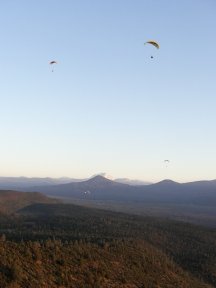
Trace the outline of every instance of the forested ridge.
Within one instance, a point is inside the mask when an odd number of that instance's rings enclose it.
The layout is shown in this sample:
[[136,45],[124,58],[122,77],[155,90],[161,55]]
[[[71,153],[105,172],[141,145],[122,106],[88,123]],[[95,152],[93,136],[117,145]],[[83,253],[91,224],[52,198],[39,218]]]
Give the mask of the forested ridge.
[[0,283],[2,288],[7,287],[216,287],[216,230],[175,221],[130,215],[66,204],[33,204],[12,215],[2,215],[0,229],[1,238],[0,245]]

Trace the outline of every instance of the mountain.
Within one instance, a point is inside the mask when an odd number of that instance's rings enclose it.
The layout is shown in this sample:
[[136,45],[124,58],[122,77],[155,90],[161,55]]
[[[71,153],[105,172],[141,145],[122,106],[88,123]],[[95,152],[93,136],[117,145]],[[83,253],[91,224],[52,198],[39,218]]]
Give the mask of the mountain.
[[130,185],[118,183],[99,175],[96,176],[85,181],[79,182],[74,183],[74,182],[66,184],[59,185],[43,186],[39,186],[31,188],[35,191],[41,192],[48,195],[56,196],[71,197],[83,199],[91,199],[98,200],[96,199],[111,200],[113,199],[118,200],[128,196],[130,197],[130,193],[133,193],[134,187],[130,186]]
[[21,192],[5,190],[0,190],[0,213],[10,213],[15,212],[20,209],[32,204],[39,203],[46,203],[50,204],[54,203],[58,203],[59,201],[48,197],[38,192]]
[[152,183],[150,182],[135,179],[123,178],[114,178],[108,174],[106,173],[101,173],[94,175],[89,178],[94,178],[96,176],[103,176],[103,177],[114,181],[117,182],[125,184],[134,185],[134,186],[139,185],[148,185]]
[[100,200],[125,201],[140,201],[152,203],[182,203],[204,205],[216,205],[216,180],[208,181],[200,181],[181,184],[170,180],[164,180],[155,184],[135,186],[116,182],[99,175],[85,181],[80,182],[46,186],[39,186],[31,188],[31,191],[35,191],[42,192],[48,195],[81,199]]
[[0,177],[0,189],[9,190],[40,192],[52,196],[65,197],[79,199],[101,200],[120,201],[130,201],[152,203],[174,203],[181,204],[212,205],[216,205],[216,180],[206,181],[199,181],[184,183],[178,183],[168,179],[162,181],[154,184],[144,185],[131,185],[133,182],[125,180],[114,180],[108,179],[101,175],[98,175],[91,178],[82,180],[67,178],[62,178],[56,179],[50,178]]

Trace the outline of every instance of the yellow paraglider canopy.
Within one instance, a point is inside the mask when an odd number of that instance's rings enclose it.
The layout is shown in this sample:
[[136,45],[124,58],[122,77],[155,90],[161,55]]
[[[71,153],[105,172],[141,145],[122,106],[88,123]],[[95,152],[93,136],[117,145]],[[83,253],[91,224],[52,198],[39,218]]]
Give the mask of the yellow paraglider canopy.
[[144,46],[146,44],[150,44],[154,46],[158,49],[160,48],[159,44],[155,41],[151,40],[146,42],[145,41]]

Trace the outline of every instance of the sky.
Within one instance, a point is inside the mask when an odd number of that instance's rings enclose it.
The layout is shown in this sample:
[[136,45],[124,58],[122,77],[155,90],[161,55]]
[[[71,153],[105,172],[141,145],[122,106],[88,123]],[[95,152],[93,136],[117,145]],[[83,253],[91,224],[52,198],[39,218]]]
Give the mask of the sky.
[[[181,182],[216,179],[216,52],[216,2],[212,0],[88,0],[39,0],[35,1],[23,0],[0,0],[0,33],[1,37],[0,70],[0,176],[59,177],[85,178],[95,174],[105,172],[115,178],[123,177],[155,182],[165,179],[170,179]],[[159,50],[151,45],[143,45],[147,40],[155,40],[161,45]],[[53,69],[49,63],[54,60],[58,62]],[[165,163],[164,159],[170,159],[169,164]]]

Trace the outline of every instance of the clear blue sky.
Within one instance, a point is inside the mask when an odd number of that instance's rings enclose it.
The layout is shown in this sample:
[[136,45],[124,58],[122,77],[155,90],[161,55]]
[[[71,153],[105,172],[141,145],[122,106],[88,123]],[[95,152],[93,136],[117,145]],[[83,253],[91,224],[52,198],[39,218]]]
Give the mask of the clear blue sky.
[[[169,178],[180,182],[216,178],[216,16],[216,2],[212,0],[90,0],[39,0],[35,1],[23,0],[1,1],[0,18],[1,51],[0,56],[0,99],[0,176],[19,176],[58,177],[65,176],[77,178],[87,177],[104,171],[114,177],[125,177],[153,181]],[[144,45],[144,42],[152,39],[158,41],[161,47],[159,50],[150,45]],[[53,74],[48,62],[52,60],[58,61]],[[167,168],[164,159],[171,160]]]

